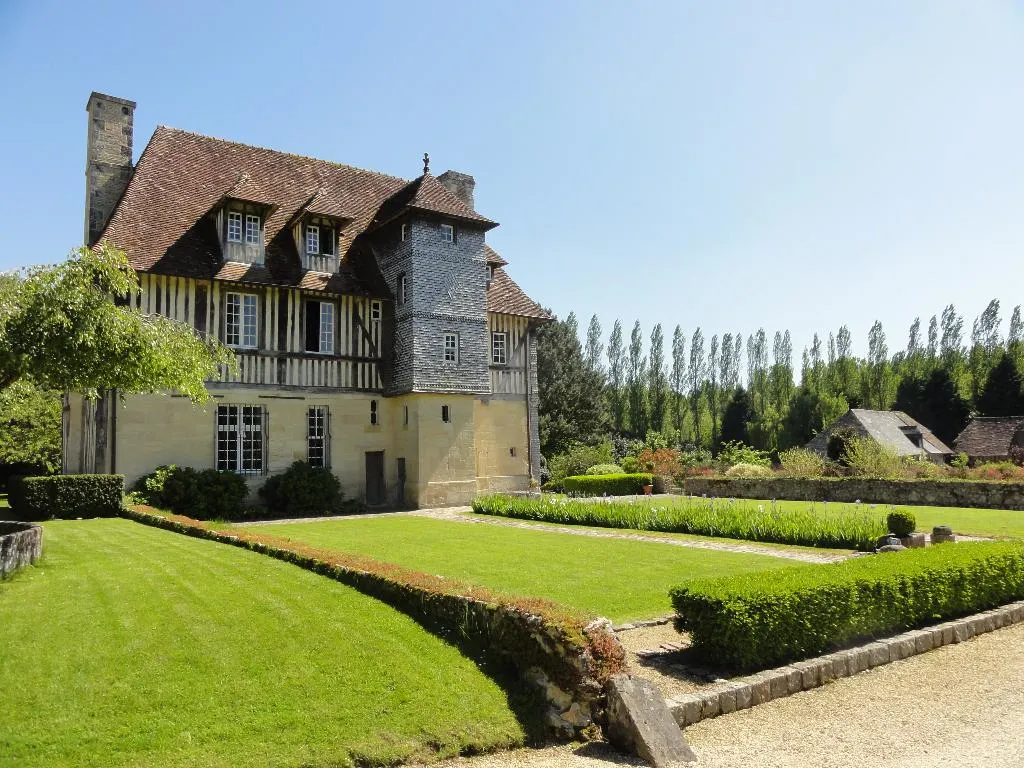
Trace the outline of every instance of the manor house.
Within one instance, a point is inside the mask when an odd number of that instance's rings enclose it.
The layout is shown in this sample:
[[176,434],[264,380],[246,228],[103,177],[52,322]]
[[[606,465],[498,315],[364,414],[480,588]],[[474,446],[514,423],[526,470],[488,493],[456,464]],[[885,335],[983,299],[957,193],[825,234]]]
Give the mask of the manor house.
[[142,292],[129,298],[132,307],[178,320],[234,349],[239,373],[224,371],[207,385],[214,401],[204,408],[173,392],[121,398],[113,391],[94,402],[73,394],[66,397],[63,424],[65,472],[123,473],[129,483],[161,464],[220,469],[250,477],[252,488],[298,459],[328,468],[339,477],[347,497],[362,497],[371,505],[429,506],[466,503],[479,492],[524,490],[539,473],[536,329],[552,318],[507,275],[507,262],[484,242],[496,223],[474,209],[474,177],[453,170],[434,176],[425,155],[422,175],[411,181],[344,165],[158,126],[134,167],[132,161],[134,102],[93,92],[88,101],[85,240],[90,246],[104,239],[124,250],[141,278]]

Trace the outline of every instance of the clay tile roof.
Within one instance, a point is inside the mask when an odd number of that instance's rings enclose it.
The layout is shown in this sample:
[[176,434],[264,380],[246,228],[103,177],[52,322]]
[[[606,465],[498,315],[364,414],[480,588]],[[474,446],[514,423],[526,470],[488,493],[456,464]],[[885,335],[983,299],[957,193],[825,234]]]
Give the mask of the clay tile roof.
[[414,180],[399,190],[381,205],[373,223],[374,227],[382,226],[408,210],[417,210],[446,216],[465,223],[478,225],[484,229],[490,229],[498,225],[494,222],[478,214],[455,195],[447,189],[429,172]]
[[504,269],[499,267],[494,272],[494,277],[487,289],[487,310],[491,312],[523,316],[546,321],[554,320],[553,315],[527,296],[517,284],[505,273]]
[[243,171],[239,175],[238,180],[223,194],[223,199],[234,199],[272,206],[275,202],[269,194],[258,184],[252,178],[247,172]]
[[322,186],[310,199],[307,203],[301,210],[302,213],[308,213],[330,217],[338,219],[353,219],[352,215],[346,212],[345,207],[338,201],[333,198]]
[[484,244],[484,252],[486,263],[496,266],[506,266],[509,262],[502,258],[490,245]]
[[957,437],[954,442],[956,450],[972,458],[995,459],[1008,457],[1010,449],[1013,445],[1024,445],[1024,415],[1015,417],[974,417]]

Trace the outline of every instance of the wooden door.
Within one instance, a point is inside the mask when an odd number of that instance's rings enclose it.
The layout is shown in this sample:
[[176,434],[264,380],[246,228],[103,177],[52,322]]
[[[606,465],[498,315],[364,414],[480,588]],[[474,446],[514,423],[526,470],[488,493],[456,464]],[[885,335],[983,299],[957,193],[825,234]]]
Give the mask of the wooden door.
[[384,469],[384,451],[365,453],[366,479],[366,505],[371,506],[378,506],[383,504],[385,500]]

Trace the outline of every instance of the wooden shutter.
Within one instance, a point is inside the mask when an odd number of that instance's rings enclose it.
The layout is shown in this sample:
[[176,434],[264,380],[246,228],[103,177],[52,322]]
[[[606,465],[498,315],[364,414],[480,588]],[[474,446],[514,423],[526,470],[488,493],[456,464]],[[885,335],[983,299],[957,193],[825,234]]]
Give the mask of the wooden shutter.
[[262,408],[262,450],[263,454],[262,471],[263,476],[269,474],[269,440],[270,436],[269,425],[269,409],[265,404]]
[[325,468],[331,469],[331,414],[329,406],[324,406],[325,416],[324,451],[324,460]]

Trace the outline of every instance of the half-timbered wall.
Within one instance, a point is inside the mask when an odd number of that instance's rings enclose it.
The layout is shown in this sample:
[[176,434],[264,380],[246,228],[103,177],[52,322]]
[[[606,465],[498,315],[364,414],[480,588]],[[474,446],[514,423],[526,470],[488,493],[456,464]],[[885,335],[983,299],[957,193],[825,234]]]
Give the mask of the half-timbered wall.
[[[371,390],[383,389],[379,364],[383,354],[382,308],[380,300],[348,295],[313,294],[292,288],[247,285],[141,273],[141,294],[130,297],[130,305],[148,314],[160,314],[191,325],[201,333],[225,340],[225,309],[227,292],[257,295],[257,349],[235,349],[240,369],[236,376],[224,369],[217,382]],[[334,354],[306,352],[304,304],[308,299],[334,302]]]
[[[528,319],[524,317],[495,313],[488,313],[487,327],[488,359],[492,361],[490,367],[491,390],[492,394],[527,394],[528,332]],[[506,363],[502,365],[494,364],[491,355],[492,333],[506,333]]]

